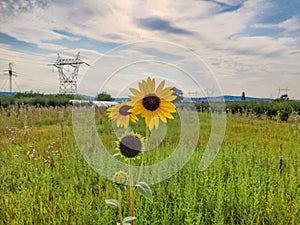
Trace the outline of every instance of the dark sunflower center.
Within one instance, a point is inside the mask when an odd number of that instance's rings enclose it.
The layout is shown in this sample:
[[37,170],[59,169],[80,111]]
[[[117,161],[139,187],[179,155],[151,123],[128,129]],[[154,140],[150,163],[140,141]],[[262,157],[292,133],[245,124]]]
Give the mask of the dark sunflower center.
[[143,99],[142,103],[144,107],[148,110],[153,111],[157,109],[158,107],[159,109],[160,102],[160,98],[155,95],[152,94],[145,96]]
[[125,156],[126,157],[130,158],[134,157],[139,154],[140,150],[141,150],[142,144],[140,140],[136,137],[132,135],[127,135],[121,139],[120,146],[120,150],[121,154]]
[[120,107],[119,112],[121,115],[126,116],[130,114],[131,113],[127,111],[131,108],[131,106],[125,105],[124,105]]

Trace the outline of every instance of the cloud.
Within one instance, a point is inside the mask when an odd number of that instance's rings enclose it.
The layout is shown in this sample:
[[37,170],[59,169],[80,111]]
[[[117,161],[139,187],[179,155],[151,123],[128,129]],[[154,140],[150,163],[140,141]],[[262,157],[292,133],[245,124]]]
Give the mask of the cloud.
[[254,24],[253,28],[259,28],[270,29],[279,28],[289,32],[298,31],[300,30],[300,17],[298,17],[294,16],[294,17],[288,19],[283,21],[283,22],[275,24],[273,23],[262,23]]
[[220,7],[220,11],[219,9],[218,13],[222,13],[226,12],[235,11],[241,8],[242,7],[242,3],[233,2],[229,1],[224,1],[208,0],[204,0],[206,1],[214,3]]
[[300,54],[300,51],[294,51],[289,53],[291,54],[289,55],[295,55]]
[[138,24],[140,26],[150,30],[156,30],[163,31],[169,33],[183,35],[192,35],[193,33],[193,32],[180,28],[173,26],[169,21],[159,18],[153,17],[149,17],[151,18],[144,18],[136,19]]
[[0,11],[3,16],[1,19],[5,20],[8,17],[12,16],[17,16],[23,13],[27,13],[38,8],[44,9],[49,5],[49,1],[45,0],[33,0],[29,1],[15,0],[10,0],[6,1],[1,1],[0,4]]
[[[107,51],[121,45],[144,40],[158,40],[162,43],[174,43],[194,52],[202,58],[211,68],[215,73],[225,91],[237,93],[248,84],[254,85],[256,81],[263,90],[248,87],[247,94],[266,94],[266,89],[271,93],[272,84],[277,85],[282,78],[281,74],[293,75],[293,82],[300,78],[295,75],[300,69],[299,60],[300,42],[299,33],[300,21],[298,15],[290,15],[289,11],[285,11],[285,19],[272,23],[265,19],[274,16],[274,11],[281,3],[268,0],[247,1],[237,0],[188,1],[154,0],[144,2],[127,0],[121,2],[86,0],[83,5],[81,0],[73,0],[71,8],[68,1],[53,0],[49,1],[20,1],[0,1],[0,8],[1,32],[30,45],[30,54],[21,48],[17,48],[12,42],[5,42],[5,51],[0,52],[0,66],[6,68],[8,60],[15,59],[19,68],[26,67],[24,71],[34,79],[42,74],[45,79],[51,79],[53,83],[57,82],[57,74],[45,72],[45,66],[36,68],[35,62],[50,63],[55,60],[57,51],[63,56],[72,57],[80,50],[83,59],[91,64]],[[192,67],[195,62],[187,61],[185,53],[179,53],[172,48],[165,48],[160,45],[139,49],[131,49],[123,52],[124,56],[153,58],[154,54],[174,61],[179,66],[188,66]],[[41,88],[38,82],[31,81],[31,86]],[[147,72],[146,68],[138,72]],[[48,87],[50,91],[58,89]],[[108,66],[114,61],[107,61]],[[83,67],[80,71],[85,72]]]

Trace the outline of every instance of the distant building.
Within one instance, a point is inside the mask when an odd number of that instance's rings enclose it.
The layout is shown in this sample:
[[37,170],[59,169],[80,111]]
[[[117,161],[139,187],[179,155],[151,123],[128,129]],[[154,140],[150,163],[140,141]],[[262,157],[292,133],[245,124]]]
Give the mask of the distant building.
[[81,100],[70,100],[70,102],[74,105],[82,106],[85,105],[90,105],[90,106],[92,105],[97,107],[106,108],[113,106],[119,103],[111,101],[97,101]]
[[111,101],[92,101],[93,105],[98,107],[107,108],[115,105],[119,103]]

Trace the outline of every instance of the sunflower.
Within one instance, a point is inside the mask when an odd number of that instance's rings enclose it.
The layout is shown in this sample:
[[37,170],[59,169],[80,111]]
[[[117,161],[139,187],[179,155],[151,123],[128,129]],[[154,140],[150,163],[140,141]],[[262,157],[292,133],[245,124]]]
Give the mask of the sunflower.
[[119,152],[113,156],[122,156],[125,160],[125,161],[130,158],[134,158],[138,159],[139,158],[138,156],[141,152],[142,154],[143,144],[143,139],[139,134],[132,131],[128,134],[124,134],[123,137],[121,137],[120,141],[116,141],[116,150]]
[[129,124],[129,121],[135,122],[138,120],[137,116],[129,111],[132,107],[130,102],[125,102],[122,102],[114,106],[107,109],[107,113],[110,120],[116,121],[116,125],[119,127],[122,127],[127,128]]
[[159,119],[165,123],[167,122],[167,118],[170,119],[174,119],[171,113],[176,113],[176,106],[170,102],[176,99],[176,98],[171,87],[164,88],[165,83],[164,79],[155,90],[155,79],[148,77],[147,81],[143,80],[139,83],[139,90],[132,88],[130,90],[134,96],[130,96],[132,103],[132,107],[129,111],[137,115],[141,114],[145,119],[146,125],[151,131],[154,127],[158,128],[159,123]]

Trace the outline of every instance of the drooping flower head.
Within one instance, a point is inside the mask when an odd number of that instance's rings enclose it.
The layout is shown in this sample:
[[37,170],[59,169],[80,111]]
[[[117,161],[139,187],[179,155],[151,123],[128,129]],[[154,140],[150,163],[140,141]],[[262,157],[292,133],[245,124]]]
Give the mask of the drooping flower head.
[[167,122],[167,118],[170,119],[174,119],[171,113],[176,113],[176,107],[171,101],[175,100],[176,98],[171,87],[164,88],[165,81],[161,82],[155,90],[155,79],[148,77],[147,81],[143,80],[139,83],[139,90],[132,88],[130,90],[134,96],[130,96],[132,103],[132,107],[129,111],[137,115],[141,114],[145,119],[146,125],[151,131],[154,127],[158,128],[159,124],[159,119],[165,123]]
[[107,112],[109,119],[116,122],[117,127],[122,127],[127,128],[129,124],[130,121],[135,122],[138,120],[137,116],[129,111],[132,107],[130,102],[125,102],[127,101],[123,102],[122,102],[114,106],[107,109]]
[[140,134],[133,131],[129,132],[125,132],[125,133],[120,139],[115,142],[116,144],[116,148],[114,149],[118,151],[119,152],[113,155],[115,156],[119,156],[125,160],[126,161],[130,159],[140,159],[140,154],[141,156],[144,146],[144,139]]
[[140,153],[142,147],[142,143],[140,139],[137,137],[133,135],[128,135],[126,136],[125,136],[121,139],[119,147],[120,153],[124,156],[128,158],[132,158],[136,156]]

